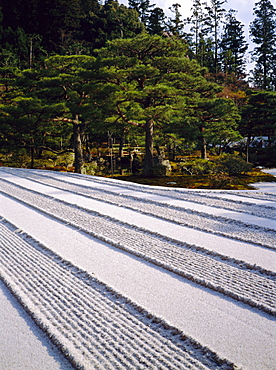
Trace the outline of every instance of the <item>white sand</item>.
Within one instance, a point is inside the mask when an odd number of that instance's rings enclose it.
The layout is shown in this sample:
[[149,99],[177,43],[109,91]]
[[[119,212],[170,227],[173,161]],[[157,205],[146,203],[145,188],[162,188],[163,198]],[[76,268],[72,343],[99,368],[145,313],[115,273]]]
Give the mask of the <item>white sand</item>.
[[[255,309],[196,284],[103,242],[58,221],[5,195],[0,195],[0,215],[68,261],[92,274],[106,284],[157,316],[161,317],[169,323],[214,351],[219,355],[246,369],[253,370],[271,370],[275,369],[276,327],[275,320]],[[16,172],[9,174],[0,170],[0,177],[22,186],[70,203],[110,216],[121,221],[136,225],[152,232],[200,246],[232,258],[238,259],[250,264],[256,264],[264,269],[276,271],[276,263],[274,250],[231,239],[169,222],[161,219],[64,191],[17,177]],[[51,345],[45,343],[45,338],[40,338],[35,324],[29,319],[27,326],[22,316],[22,310],[4,288],[5,295],[1,295],[1,311],[0,368],[13,370],[37,368],[35,364],[40,363],[39,369],[69,369],[59,352],[52,352]],[[196,209],[200,212],[212,213],[212,207],[171,199],[169,190],[167,197],[141,192],[140,185],[135,192],[125,188],[126,193],[164,203],[164,202],[190,209]],[[255,216],[213,207],[213,214],[231,219],[247,220],[249,224],[275,228],[275,220]],[[84,176],[68,177],[62,174],[63,180],[93,187],[103,187]],[[106,181],[105,188],[114,191],[118,182]],[[263,191],[275,192],[275,183],[273,187],[264,185]],[[122,182],[120,192],[124,193]],[[10,308],[11,303],[15,306]]]

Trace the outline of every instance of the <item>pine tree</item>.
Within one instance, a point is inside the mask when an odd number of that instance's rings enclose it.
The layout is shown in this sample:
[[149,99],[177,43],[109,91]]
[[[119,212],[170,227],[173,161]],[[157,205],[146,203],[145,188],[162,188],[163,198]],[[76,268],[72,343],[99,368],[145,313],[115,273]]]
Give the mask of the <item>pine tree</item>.
[[0,124],[1,130],[0,134],[2,147],[12,151],[24,148],[26,153],[30,153],[31,159],[31,168],[33,168],[34,162],[34,157],[41,147],[47,144],[49,137],[54,137],[57,132],[61,133],[62,128],[52,124],[52,119],[62,111],[64,107],[58,100],[46,101],[44,93],[39,94],[39,89],[37,83],[40,77],[40,71],[34,70],[26,70],[22,72],[18,70],[13,79],[10,75],[11,85],[6,91],[1,93],[0,116]]
[[180,37],[180,38],[184,36],[184,29],[185,23],[183,19],[182,21],[182,16],[180,12],[180,9],[181,5],[177,3],[171,5],[173,6],[169,8],[172,13],[174,14],[174,18],[170,17],[169,16],[168,28],[169,32],[175,36]]
[[193,39],[192,46],[195,56],[198,62],[203,66],[203,59],[204,61],[203,52],[203,42],[204,38],[206,35],[206,26],[204,21],[205,17],[203,9],[203,5],[200,0],[193,0],[193,5],[191,9],[192,13],[191,17],[187,19],[190,26],[190,31],[192,35]]
[[2,33],[9,29],[15,32],[16,30],[21,29],[28,35],[38,35],[40,31],[39,19],[41,10],[40,5],[40,0],[14,0],[8,1],[4,0],[0,0],[0,8],[2,12],[2,18],[3,16],[2,25],[3,28]]
[[76,38],[76,32],[79,30],[80,26],[81,9],[80,0],[39,0],[39,10],[37,19],[39,24],[38,32],[43,38],[43,44],[49,52],[67,53],[68,46],[74,42]]
[[270,90],[274,88],[273,84],[275,67],[276,41],[276,11],[275,9],[269,0],[261,0],[255,4],[254,11],[255,18],[250,25],[250,35],[253,42],[257,45],[254,49],[253,53],[253,57],[256,63],[253,73],[253,79],[256,86],[265,90]]
[[[260,136],[267,136],[268,138],[269,146],[271,146],[272,152],[271,150],[272,157],[268,160],[275,163],[275,145],[273,146],[272,144],[276,134],[276,93],[269,91],[249,91],[249,93],[246,104],[242,107],[241,114],[242,118],[239,130],[243,136],[247,137],[247,160],[249,153],[249,145],[254,138]],[[274,146],[274,152],[272,151]]]
[[[209,99],[199,105],[198,113],[201,124],[204,129],[203,133],[202,133],[207,144],[212,145],[217,148],[218,155],[223,151],[229,143],[237,141],[243,139],[237,130],[238,126],[238,122],[240,118],[237,108],[233,100],[229,99],[221,98],[216,98],[212,99]],[[204,154],[202,151],[202,158],[204,158]]]
[[85,17],[91,12],[96,13],[99,8],[99,1],[97,0],[80,0],[81,10],[82,16]]
[[89,15],[86,19],[84,34],[85,41],[89,43],[92,50],[100,48],[106,45],[107,41],[119,38],[130,38],[135,36],[145,30],[145,27],[139,19],[138,14],[133,8],[129,8],[122,4],[119,4],[118,1],[108,0],[104,5],[99,7],[98,11]]
[[208,32],[213,42],[213,64],[209,71],[217,76],[219,69],[219,61],[218,57],[219,43],[219,34],[221,22],[225,14],[225,9],[222,7],[226,0],[210,0],[210,6],[206,6],[207,14],[205,22],[208,29]]
[[2,25],[4,29],[10,27],[13,29],[17,29],[16,28],[21,26],[22,12],[21,0],[9,0],[11,1],[0,0],[0,7],[2,14],[3,19],[2,20]]
[[226,26],[225,24],[219,47],[220,45],[220,55],[221,67],[224,73],[233,73],[236,78],[240,79],[244,77],[245,63],[245,58],[244,60],[245,53],[248,48],[248,44],[245,40],[243,29],[243,25],[236,19],[235,14],[237,12],[231,9],[228,13],[226,17]]
[[23,28],[17,27],[14,31],[10,26],[2,31],[1,37],[0,50],[1,55],[0,66],[12,67],[16,67],[22,69],[28,68],[32,68],[35,64],[39,63],[41,58],[46,55],[41,45],[41,36],[34,34],[26,34]]
[[149,34],[154,35],[154,34],[161,35],[163,34],[166,27],[165,23],[166,17],[164,12],[161,8],[157,7],[151,11],[151,12],[148,19],[147,32],[148,30]]
[[156,35],[141,35],[135,38],[115,40],[99,51],[101,66],[99,73],[99,78],[103,83],[106,99],[106,107],[110,113],[108,120],[116,125],[121,121],[130,126],[139,127],[145,135],[145,153],[143,172],[145,176],[152,176],[154,167],[154,160],[153,149],[156,129],[163,130],[174,122],[180,126],[193,120],[198,130],[197,124],[199,120],[197,110],[199,102],[214,98],[219,89],[218,85],[208,82],[202,75],[202,69],[195,60],[187,59],[187,47],[182,41],[174,37],[167,38]]
[[[59,123],[66,122],[70,125],[73,132],[75,161],[75,173],[81,173],[83,165],[83,150],[82,141],[88,125],[88,121],[94,118],[93,113],[93,103],[90,105],[94,84],[92,80],[88,81],[86,70],[88,64],[92,70],[94,58],[86,55],[64,56],[55,55],[45,60],[46,69],[44,70],[45,75],[40,79],[40,84],[44,98],[50,102],[54,100],[64,105],[64,111],[60,116],[55,118],[55,122]],[[89,88],[90,93],[86,92]]]
[[139,17],[141,21],[144,25],[147,25],[150,14],[150,10],[155,6],[151,4],[150,5],[150,0],[130,0],[128,1],[130,9],[135,9],[139,15]]

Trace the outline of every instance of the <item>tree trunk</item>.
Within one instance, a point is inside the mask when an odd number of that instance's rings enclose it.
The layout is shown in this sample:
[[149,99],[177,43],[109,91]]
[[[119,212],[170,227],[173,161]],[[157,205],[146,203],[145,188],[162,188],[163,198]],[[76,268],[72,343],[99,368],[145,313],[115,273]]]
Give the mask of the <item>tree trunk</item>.
[[92,158],[90,144],[90,139],[89,135],[85,135],[85,157],[86,161],[89,161],[90,162]]
[[74,146],[75,162],[74,164],[75,168],[74,172],[77,173],[82,173],[82,169],[84,161],[83,160],[82,138],[83,128],[83,126],[79,121],[77,115],[74,121]]
[[121,138],[120,136],[119,147],[119,151],[118,156],[121,160],[123,156],[124,138],[123,135]]
[[146,132],[145,139],[145,150],[146,150],[143,167],[143,175],[147,177],[152,176],[153,170],[153,122],[154,121],[150,120],[146,122],[145,129],[145,134]]
[[201,133],[199,138],[200,142],[201,156],[202,159],[207,159],[207,148],[206,141],[204,135],[204,127],[200,127],[200,133]]
[[201,149],[201,158],[203,159],[207,159],[207,151],[206,142],[204,138],[202,138]]
[[157,143],[155,147],[157,152],[157,154],[160,158],[162,154],[160,148],[159,144]]
[[247,136],[246,145],[246,162],[249,162],[249,148],[251,140],[251,139],[250,135]]
[[34,156],[35,150],[33,146],[31,146],[30,149],[30,153],[31,159],[30,168],[33,169],[34,167]]

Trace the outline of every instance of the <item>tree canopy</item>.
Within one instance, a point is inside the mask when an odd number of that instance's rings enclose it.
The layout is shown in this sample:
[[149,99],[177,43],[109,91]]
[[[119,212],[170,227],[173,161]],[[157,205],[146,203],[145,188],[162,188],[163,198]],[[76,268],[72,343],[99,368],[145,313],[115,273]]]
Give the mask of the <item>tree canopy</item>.
[[[202,158],[206,157],[206,148],[212,146],[223,149],[229,142],[239,139],[237,125],[242,115],[239,131],[245,135],[250,135],[245,118],[255,107],[253,96],[261,100],[262,132],[266,132],[274,125],[264,111],[271,112],[274,96],[266,95],[268,91],[275,90],[276,83],[275,38],[275,9],[269,0],[260,0],[255,4],[253,21],[250,30],[252,39],[256,46],[253,53],[256,62],[251,83],[260,95],[252,94],[246,79],[246,57],[247,47],[243,25],[236,19],[236,10],[224,11],[224,0],[212,0],[207,5],[199,0],[193,0],[191,18],[185,18],[181,13],[181,5],[175,2],[170,9],[172,15],[167,17],[163,9],[156,7],[147,0],[131,0],[128,6],[120,4],[117,0],[68,0],[12,0],[8,3],[0,0],[0,124],[0,140],[2,149],[23,148],[34,156],[39,154],[44,148],[54,151],[75,150],[75,171],[82,171],[84,143],[88,149],[90,137],[104,135],[110,138],[113,134],[122,142],[128,134],[144,136],[145,146],[144,175],[151,175],[156,162],[153,148],[164,139],[193,140],[201,151]],[[275,134],[270,130],[270,138]],[[251,116],[248,122],[253,122]]]
[[[152,170],[154,165],[153,154],[154,130],[161,127],[168,127],[172,121],[177,122],[194,121],[197,115],[196,111],[202,103],[209,99],[213,99],[220,89],[216,84],[208,82],[203,75],[204,69],[194,60],[190,60],[187,56],[187,46],[176,38],[164,38],[160,36],[141,35],[133,39],[116,40],[108,43],[107,47],[99,50],[100,62],[100,77],[103,81],[103,87],[109,96],[113,111],[112,116],[115,124],[121,122],[141,128],[144,132],[146,153],[144,163],[144,175],[148,176],[152,174]],[[229,112],[235,108],[228,105]],[[220,116],[218,108],[216,115]],[[226,124],[226,119],[220,119]]]
[[255,4],[254,10],[255,18],[250,26],[250,34],[253,41],[256,45],[254,49],[253,54],[256,63],[254,71],[254,80],[257,86],[263,89],[275,90],[276,86],[275,82],[276,58],[275,59],[276,51],[276,10],[273,6],[270,0],[261,0]]

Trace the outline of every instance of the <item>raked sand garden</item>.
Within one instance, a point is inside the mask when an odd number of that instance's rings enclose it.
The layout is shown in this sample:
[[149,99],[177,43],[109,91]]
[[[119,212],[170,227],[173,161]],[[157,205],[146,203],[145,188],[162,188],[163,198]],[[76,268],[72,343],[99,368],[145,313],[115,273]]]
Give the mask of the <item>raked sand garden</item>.
[[246,191],[196,190],[145,186],[112,179],[56,172],[0,167],[0,313],[0,369],[52,369],[228,369],[275,370],[276,327],[275,320],[276,310],[275,259],[276,237],[276,184],[260,185],[259,189]]

